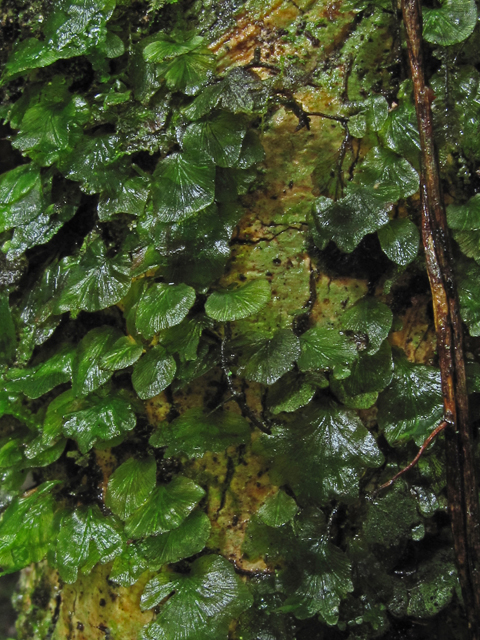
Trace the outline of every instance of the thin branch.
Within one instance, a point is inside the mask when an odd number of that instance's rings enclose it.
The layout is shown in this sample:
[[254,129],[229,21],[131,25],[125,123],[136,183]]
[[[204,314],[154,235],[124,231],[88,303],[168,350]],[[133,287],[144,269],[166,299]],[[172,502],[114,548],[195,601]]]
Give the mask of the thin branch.
[[421,166],[420,191],[422,211],[422,238],[431,289],[445,409],[445,420],[449,423],[445,429],[447,473],[447,491],[457,565],[471,640],[480,640],[480,516],[473,456],[471,428],[469,423],[462,327],[459,310],[459,303],[452,266],[453,262],[434,140],[431,102],[435,96],[425,82],[422,51],[422,18],[419,0],[402,0],[402,10],[406,33],[409,62],[413,85],[421,148]]
[[411,469],[417,464],[421,457],[428,447],[441,431],[442,432],[449,424],[445,419],[435,428],[425,440],[414,459],[406,466],[388,481],[382,485],[373,492],[372,497],[375,497],[380,491],[393,485],[395,481]]

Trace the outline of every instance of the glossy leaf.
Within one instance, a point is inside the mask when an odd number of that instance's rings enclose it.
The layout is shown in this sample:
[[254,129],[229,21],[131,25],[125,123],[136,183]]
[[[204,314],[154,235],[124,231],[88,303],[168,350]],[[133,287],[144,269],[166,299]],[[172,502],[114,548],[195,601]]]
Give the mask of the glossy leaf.
[[386,390],[381,393],[378,403],[378,422],[387,439],[391,443],[408,439],[412,437],[420,444],[439,423],[443,416],[443,405],[439,370],[431,366],[411,364],[401,352],[397,350],[394,354],[394,372],[392,382]]
[[52,541],[54,534],[54,523],[55,501],[51,491],[58,481],[50,481],[42,484],[32,493],[26,497],[15,498],[2,515],[0,522],[0,575],[15,572],[33,562],[38,562],[43,559]]
[[215,166],[212,161],[200,162],[180,153],[174,153],[158,163],[154,172],[153,189],[152,195],[154,209],[160,220],[164,222],[178,221],[188,217],[211,204],[214,200],[215,186]]
[[18,127],[20,129],[13,142],[13,146],[42,166],[48,166],[57,161],[66,153],[71,151],[82,135],[82,126],[88,120],[89,112],[87,102],[79,96],[73,96],[59,78],[55,78],[43,90],[40,99],[31,104],[24,114]]
[[136,314],[136,328],[147,340],[160,331],[179,324],[185,318],[195,301],[195,292],[193,288],[183,284],[178,285],[159,283],[151,286],[145,290],[138,304]]
[[206,493],[201,487],[191,480],[178,475],[170,484],[157,486],[144,504],[137,509],[126,521],[126,531],[131,538],[139,538],[164,533],[180,526]]
[[[162,582],[162,578],[158,579],[154,578],[147,585],[141,601],[142,609],[153,607],[171,593],[176,593],[162,608],[156,620],[144,630],[142,637],[146,640],[209,640],[213,637],[217,640],[227,640],[228,628],[231,621],[252,605],[252,597],[247,587],[235,573],[231,564],[222,556],[208,555],[198,559],[193,563],[190,574],[186,576],[175,575],[169,583]],[[177,624],[181,619],[182,625]]]
[[124,542],[113,519],[102,515],[98,506],[83,507],[64,513],[61,522],[55,550],[56,563],[61,579],[70,584],[76,581],[79,569],[83,569],[83,573],[89,573],[96,561],[103,563],[109,562],[122,553]]
[[292,372],[285,375],[269,389],[267,400],[270,409],[274,415],[283,412],[290,412],[295,411],[309,403],[313,398],[318,387],[322,388],[328,386],[328,380],[319,373],[317,380],[312,374],[302,375]]
[[113,350],[116,343],[122,336],[119,330],[106,326],[91,329],[80,342],[77,349],[77,354],[72,366],[73,386],[74,393],[78,396],[84,396],[97,389],[102,385],[113,375],[113,371],[101,368],[102,359]]
[[150,570],[159,570],[163,564],[176,562],[194,555],[202,551],[210,535],[211,527],[210,521],[206,514],[200,511],[196,510],[185,519],[180,526],[168,532],[147,538],[140,543],[140,547],[148,563]]
[[115,2],[111,0],[61,0],[55,4],[43,28],[43,32],[45,37],[43,41],[33,38],[26,39],[16,48],[6,64],[4,77],[6,79],[36,68],[47,66],[60,59],[66,59],[84,54],[105,42],[107,34],[105,26],[115,7]]
[[150,445],[157,447],[168,446],[165,453],[167,457],[184,454],[190,457],[200,457],[208,451],[220,453],[229,447],[249,443],[251,430],[248,422],[240,415],[227,411],[216,411],[208,415],[201,409],[189,409],[170,423],[162,423],[150,438]]
[[116,515],[125,520],[146,500],[153,490],[156,482],[156,463],[154,457],[150,456],[146,458],[139,460],[135,458],[130,458],[113,472],[109,479],[105,501],[105,505]]
[[39,216],[44,206],[39,168],[34,163],[23,165],[0,175],[0,232],[18,226],[27,224]]
[[356,172],[354,179],[355,183],[363,185],[370,188],[379,189],[381,184],[384,197],[389,197],[393,200],[400,198],[406,198],[416,193],[419,188],[419,175],[412,165],[405,159],[387,149],[379,147],[374,147],[368,154]]
[[257,512],[259,519],[265,524],[272,527],[279,527],[287,523],[294,517],[298,510],[298,507],[294,499],[286,494],[283,490],[279,490],[273,495],[268,497],[267,499]]
[[126,213],[138,216],[144,212],[150,189],[150,182],[148,178],[144,176],[135,176],[120,182],[113,191],[110,189],[102,194],[99,200],[98,209],[99,220],[103,222],[112,218],[115,214],[122,213]]
[[346,497],[354,497],[358,495],[358,482],[365,467],[376,467],[382,465],[383,457],[373,437],[361,423],[354,412],[342,410],[337,405],[324,403],[317,405],[310,404],[303,412],[297,412],[293,418],[293,423],[272,427],[272,435],[262,434],[260,441],[254,445],[255,450],[265,456],[270,462],[272,479],[277,485],[288,484],[302,500],[314,500],[324,504],[332,498]]
[[345,311],[341,320],[343,330],[347,331],[351,331],[360,338],[366,334],[368,337],[368,353],[372,355],[377,352],[383,342],[387,337],[391,329],[393,320],[393,314],[389,307],[374,297],[366,297],[361,299]]
[[300,336],[301,354],[298,360],[298,365],[301,371],[322,370],[326,371],[331,370],[337,378],[343,378],[348,376],[350,372],[352,364],[357,356],[357,351],[354,343],[344,334],[334,329],[317,326],[310,329]]
[[136,343],[134,339],[129,336],[124,336],[119,338],[118,338],[109,350],[107,354],[102,357],[99,363],[100,368],[112,371],[123,369],[134,364],[139,359],[142,354],[143,350],[142,346]]
[[189,155],[203,161],[213,160],[216,164],[222,167],[232,167],[236,165],[239,159],[243,141],[246,133],[246,126],[244,120],[224,112],[220,113],[206,120],[192,124],[186,129],[183,139],[184,149]]
[[93,394],[85,399],[79,410],[66,414],[63,425],[63,431],[66,436],[76,440],[82,453],[86,453],[98,441],[109,441],[133,429],[136,424],[136,418],[131,404],[123,397],[110,394],[106,397]]
[[271,297],[270,284],[265,280],[253,280],[244,285],[233,289],[226,289],[213,292],[209,297],[205,305],[205,310],[208,316],[218,321],[230,321],[242,319],[255,314],[267,304]]
[[7,376],[7,384],[8,388],[15,392],[23,392],[27,397],[35,399],[38,398],[60,384],[70,381],[72,372],[72,364],[74,353],[71,347],[66,346],[60,350],[57,354],[45,362],[32,368],[20,369],[12,369]]
[[132,586],[138,580],[143,572],[149,569],[149,564],[137,544],[127,544],[121,554],[116,557],[113,563],[111,571],[109,575],[110,580],[124,587]]
[[8,296],[2,293],[0,296],[0,326],[2,326],[2,332],[0,335],[0,366],[9,362],[14,359],[17,340],[16,338],[15,327],[10,310]]
[[162,346],[156,346],[142,356],[135,365],[132,376],[132,383],[137,393],[141,399],[147,399],[159,394],[162,391],[171,383],[175,375],[176,369],[176,363],[172,356],[168,355]]
[[[324,249],[329,241],[333,240],[341,250],[348,253],[352,252],[366,234],[376,231],[389,221],[388,213],[399,196],[399,192],[392,194],[392,187],[380,185],[378,189],[374,190],[370,187],[352,185],[349,189],[349,193],[344,197],[336,201],[323,197],[317,199],[314,204],[313,211],[313,220],[314,226],[312,230],[314,241],[320,249]],[[386,193],[381,193],[383,188]]]
[[409,220],[405,219],[393,219],[378,231],[378,235],[382,249],[389,259],[401,266],[405,266],[414,260],[417,255],[420,241],[420,232],[414,223]]
[[363,351],[353,365],[351,375],[343,380],[331,380],[332,391],[347,408],[365,409],[371,407],[377,400],[378,392],[382,391],[390,384],[393,374],[393,363],[390,345],[386,340],[373,355]]
[[435,8],[425,7],[423,14],[423,36],[425,40],[436,45],[447,46],[462,42],[471,35],[475,27],[477,20],[477,8],[474,0],[442,0],[440,8]]
[[270,385],[276,382],[283,375],[293,368],[295,360],[300,356],[300,339],[290,330],[280,330],[272,334],[253,336],[245,347],[239,362],[240,366],[239,371],[249,380]]
[[459,231],[465,231],[480,230],[480,194],[476,194],[464,204],[450,204],[447,208],[447,220],[449,228]]

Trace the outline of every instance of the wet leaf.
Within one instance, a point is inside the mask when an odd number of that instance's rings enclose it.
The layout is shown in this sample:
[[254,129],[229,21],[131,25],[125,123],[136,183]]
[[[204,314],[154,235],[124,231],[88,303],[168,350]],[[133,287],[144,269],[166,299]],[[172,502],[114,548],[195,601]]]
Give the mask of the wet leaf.
[[116,343],[122,336],[120,331],[111,327],[104,326],[93,329],[82,339],[77,348],[77,354],[72,366],[73,386],[74,393],[78,396],[84,396],[97,389],[101,386],[113,375],[113,371],[107,370],[100,367],[101,363],[106,355],[110,353]]
[[300,339],[290,330],[279,330],[272,334],[253,336],[245,347],[239,362],[240,366],[238,372],[244,374],[246,379],[269,385],[274,383],[293,368],[295,360],[300,356]]
[[0,175],[0,232],[29,223],[40,215],[44,206],[39,167],[32,163],[23,165]]
[[175,375],[176,369],[176,363],[172,356],[168,355],[162,346],[155,346],[140,358],[140,359],[135,365],[132,376],[132,383],[137,393],[141,399],[147,399],[159,394],[162,391],[171,383]]
[[[177,575],[168,583],[162,583],[162,579],[153,578],[147,585],[140,604],[144,609],[153,607],[171,593],[176,592],[162,608],[156,620],[144,630],[142,637],[146,640],[209,640],[213,637],[217,640],[227,640],[228,628],[231,621],[252,605],[253,599],[247,587],[235,573],[231,564],[221,556],[209,555],[197,559],[192,565],[191,572],[188,576]],[[180,619],[183,625],[177,624]]]
[[414,104],[402,97],[398,106],[390,111],[386,122],[380,133],[382,139],[385,145],[400,156],[405,158],[416,166],[418,166],[418,153],[420,150],[420,143],[415,109]]
[[443,405],[441,389],[440,371],[434,367],[423,365],[411,364],[400,350],[394,350],[394,371],[392,383],[380,395],[378,403],[378,423],[388,441],[392,444],[396,442],[413,438],[417,444],[421,444],[433,429],[439,424],[443,416]]
[[440,8],[434,8],[426,7],[423,11],[423,36],[425,40],[434,44],[444,46],[448,46],[462,42],[471,35],[475,27],[477,20],[477,8],[474,0],[442,0]]
[[476,194],[464,204],[451,204],[446,208],[448,225],[452,229],[459,231],[465,231],[480,230],[480,194]]
[[202,551],[210,535],[211,527],[210,521],[206,514],[197,510],[192,513],[184,520],[180,526],[168,532],[147,538],[140,543],[140,547],[147,561],[150,570],[159,570],[163,564],[176,562],[194,555]]
[[236,320],[245,318],[255,314],[267,304],[271,297],[270,284],[265,280],[253,280],[244,285],[233,289],[226,289],[213,292],[209,297],[205,305],[205,310],[208,316],[218,321],[224,322]]
[[72,374],[72,363],[74,355],[74,350],[68,346],[64,346],[60,351],[47,361],[34,367],[26,369],[11,369],[7,377],[7,384],[8,388],[15,392],[21,392],[30,398],[38,398],[60,384],[70,381]]
[[152,285],[145,290],[137,306],[136,319],[136,328],[147,339],[167,328],[177,325],[185,318],[195,301],[195,289],[184,284],[175,285],[171,284],[160,283]]
[[198,158],[199,162],[213,160],[219,167],[235,167],[239,159],[243,141],[246,133],[246,125],[243,120],[225,112],[221,112],[210,118],[193,124],[186,129],[183,139],[184,150],[192,157]]
[[36,68],[47,66],[60,59],[66,59],[82,55],[103,44],[107,36],[105,25],[113,12],[116,4],[113,0],[61,0],[51,7],[53,9],[43,27],[44,41],[34,38],[30,38],[20,43],[10,57],[5,67],[4,80]]
[[318,375],[318,380],[311,374],[302,375],[292,372],[285,375],[269,389],[267,400],[270,409],[274,415],[283,412],[290,412],[295,411],[309,403],[313,398],[318,387],[323,388],[327,387],[329,383],[325,377]]
[[372,356],[368,353],[361,353],[358,359],[353,365],[351,375],[343,380],[331,380],[332,391],[343,404],[349,408],[365,409],[370,407],[376,402],[379,392],[386,388],[391,382],[393,374],[393,363],[390,345],[386,340]]
[[458,576],[452,554],[445,550],[438,550],[431,560],[422,564],[416,576],[416,584],[408,591],[408,598],[407,615],[417,619],[427,619],[436,615],[450,603],[458,587]]
[[2,293],[0,296],[0,326],[2,327],[2,331],[0,335],[0,366],[9,363],[15,356],[16,346],[17,342],[15,328],[10,310],[8,296]]
[[352,184],[347,195],[335,202],[329,198],[321,197],[316,200],[313,207],[313,225],[312,232],[315,243],[320,249],[324,249],[329,241],[333,240],[341,250],[348,253],[352,252],[366,234],[376,231],[389,221],[388,213],[399,196],[399,192],[393,194],[391,185],[379,185],[378,189],[374,190],[370,187],[359,186]]
[[116,557],[113,563],[112,568],[108,579],[124,587],[132,586],[139,578],[143,572],[149,569],[149,564],[137,544],[127,544],[121,554]]
[[344,410],[332,403],[323,402],[322,404],[311,404],[304,410],[292,416],[292,423],[272,427],[272,435],[262,434],[260,440],[253,447],[270,461],[272,481],[279,485],[287,483],[302,500],[314,500],[324,504],[331,498],[347,498],[358,496],[358,481],[365,467],[376,467],[382,465],[383,457],[372,435],[366,430],[354,412]]
[[419,188],[419,176],[417,172],[408,161],[389,150],[379,147],[374,147],[368,154],[356,172],[354,178],[355,183],[375,189],[379,189],[381,185],[384,197],[389,197],[394,201],[400,198],[406,198],[416,193]]
[[118,302],[127,294],[131,284],[131,279],[129,274],[130,268],[128,257],[120,254],[113,258],[108,258],[105,246],[99,237],[88,244],[87,249],[78,262],[70,268],[64,288],[55,309],[58,314],[69,310],[78,311],[82,309],[91,312],[104,309]]
[[2,515],[0,522],[0,576],[19,570],[32,562],[38,562],[43,559],[54,537],[54,530],[53,526],[55,507],[55,501],[51,490],[59,481],[52,481],[41,484],[33,493],[26,497],[15,498]]
[[215,186],[215,165],[211,162],[198,162],[181,153],[174,153],[158,163],[154,172],[153,189],[152,193],[154,209],[160,220],[164,222],[172,222],[182,220],[211,204],[214,200]]
[[105,505],[116,515],[125,520],[146,500],[153,490],[156,482],[156,462],[152,455],[144,459],[130,458],[113,472],[109,479],[105,501]]
[[100,368],[113,371],[125,368],[134,364],[139,359],[142,354],[143,350],[142,346],[136,343],[134,339],[129,336],[124,336],[115,341],[106,355],[102,357],[99,363]]
[[298,507],[294,499],[286,494],[283,490],[279,490],[273,495],[268,497],[264,504],[260,508],[257,513],[259,520],[265,524],[272,527],[279,527],[287,523],[294,517],[298,510]]
[[150,191],[150,180],[145,176],[137,176],[128,178],[115,185],[115,189],[109,189],[100,196],[98,207],[98,215],[101,222],[111,219],[115,214],[122,213],[126,213],[138,216],[144,212],[145,207]]
[[230,446],[237,446],[249,442],[251,431],[249,424],[242,416],[228,411],[215,411],[210,414],[205,413],[202,409],[189,409],[170,423],[162,423],[152,435],[149,442],[154,447],[168,446],[165,455],[169,457],[184,454],[190,457],[200,457],[208,451],[221,453]]
[[326,371],[331,370],[337,378],[341,379],[348,376],[350,372],[352,364],[357,357],[357,351],[355,345],[345,334],[341,333],[334,329],[326,328],[321,326],[312,327],[300,337],[301,354],[298,360],[298,365],[301,371],[318,370]]
[[82,573],[89,573],[96,562],[107,563],[122,553],[124,546],[124,541],[113,518],[102,516],[98,505],[88,507],[84,506],[71,511],[65,511],[61,521],[55,551],[56,563],[61,579],[70,584],[76,581],[79,569],[83,569]]
[[391,329],[393,320],[393,314],[389,307],[374,297],[364,297],[349,308],[342,314],[341,323],[342,329],[346,331],[351,331],[360,338],[366,334],[368,337],[368,352],[371,356],[376,353],[388,335]]
[[125,530],[131,538],[139,538],[164,533],[180,526],[206,493],[201,487],[191,480],[178,475],[170,484],[157,486],[144,504],[137,509],[127,520]]
[[405,266],[414,260],[418,253],[418,249],[420,240],[420,234],[418,229],[414,223],[407,219],[393,219],[378,231],[378,235],[382,249],[389,259],[397,264]]
[[65,415],[63,425],[63,432],[68,437],[74,438],[77,442],[81,452],[85,453],[99,441],[108,441],[133,429],[136,424],[136,418],[131,404],[121,396],[109,393],[106,398],[95,394],[88,396],[82,403],[80,409]]
[[401,482],[395,485],[384,494],[369,502],[367,513],[363,527],[366,538],[368,542],[382,545],[388,548],[399,543],[406,537],[411,537],[411,532],[420,521],[420,517],[417,511],[415,500]]
[[70,152],[83,134],[82,126],[88,120],[89,111],[87,102],[79,96],[74,96],[69,92],[64,80],[57,76],[43,90],[39,99],[33,101],[25,112],[18,126],[19,130],[13,142],[12,146],[31,158],[42,166],[49,166],[60,159],[65,154]]

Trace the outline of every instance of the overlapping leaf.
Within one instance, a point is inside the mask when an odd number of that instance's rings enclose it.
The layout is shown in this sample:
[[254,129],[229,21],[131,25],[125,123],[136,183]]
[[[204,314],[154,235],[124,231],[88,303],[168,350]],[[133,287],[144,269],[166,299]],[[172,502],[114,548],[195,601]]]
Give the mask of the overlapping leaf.
[[145,290],[138,304],[136,314],[136,329],[146,338],[150,338],[156,333],[162,330],[179,324],[186,316],[188,312],[195,302],[195,292],[193,288],[183,284],[177,285],[160,283],[154,284]]
[[[144,630],[142,637],[146,640],[208,640],[213,637],[219,640],[227,640],[229,623],[252,605],[252,597],[247,587],[235,573],[231,564],[221,556],[209,555],[198,559],[193,563],[190,574],[186,576],[172,574],[172,579],[167,582],[168,578],[162,575],[151,580],[147,585],[142,598],[142,608],[147,609],[153,607],[175,591],[175,595],[164,604],[157,619]],[[177,624],[181,619],[182,625]]]
[[360,338],[366,334],[368,337],[368,353],[372,355],[376,353],[388,335],[392,326],[393,316],[392,312],[387,305],[372,297],[366,297],[361,299],[343,313],[341,320],[342,328],[346,331],[351,331]]
[[300,355],[300,339],[290,330],[279,330],[272,334],[266,335],[254,335],[249,340],[241,357],[239,372],[244,374],[246,379],[269,385],[274,383],[293,368],[295,362]]
[[326,328],[321,326],[317,326],[310,329],[301,336],[300,340],[301,350],[301,354],[298,360],[298,365],[301,371],[310,371],[314,370],[333,371],[336,378],[343,378],[348,376],[350,372],[352,364],[357,356],[356,344],[344,334],[334,329]]
[[175,375],[176,369],[176,364],[174,358],[168,354],[163,347],[158,345],[149,351],[136,363],[132,376],[132,383],[138,395],[143,399],[147,399],[159,394],[162,391],[171,383]]
[[208,316],[218,321],[230,321],[242,319],[250,316],[256,313],[265,306],[270,299],[271,295],[270,286],[266,280],[253,280],[244,285],[236,288],[215,291],[210,295],[205,305],[205,310]]
[[156,480],[156,466],[155,459],[151,456],[144,459],[129,458],[126,462],[116,469],[109,479],[105,501],[106,506],[116,515],[125,520],[146,500],[153,490]]
[[169,424],[162,423],[150,438],[150,444],[156,447],[168,446],[165,455],[172,456],[183,454],[192,457],[198,457],[209,451],[220,453],[230,446],[236,446],[247,443],[250,439],[250,425],[241,415],[226,411],[216,411],[208,415],[201,409],[189,409]]

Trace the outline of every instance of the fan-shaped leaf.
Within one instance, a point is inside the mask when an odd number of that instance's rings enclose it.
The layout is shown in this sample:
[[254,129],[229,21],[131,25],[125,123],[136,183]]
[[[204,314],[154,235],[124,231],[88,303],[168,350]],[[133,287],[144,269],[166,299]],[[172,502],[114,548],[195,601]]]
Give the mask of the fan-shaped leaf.
[[170,284],[161,283],[154,284],[145,290],[137,306],[136,319],[136,329],[146,338],[150,338],[155,334],[164,329],[177,325],[185,318],[195,301],[195,292],[193,288],[183,284],[176,285]]
[[390,443],[413,437],[417,443],[422,443],[432,429],[436,427],[443,416],[443,405],[441,387],[440,373],[438,369],[428,366],[411,364],[401,352],[397,351],[394,355],[394,373],[392,382],[388,388],[380,394],[378,405],[378,421],[380,428],[384,430],[385,436]]
[[40,215],[44,206],[39,167],[32,163],[23,165],[0,175],[0,232],[20,225],[24,225],[30,222]]
[[211,204],[214,200],[215,188],[215,166],[212,161],[202,162],[196,161],[180,153],[174,153],[160,162],[155,169],[152,194],[154,209],[160,220],[166,222],[178,221],[188,217]]
[[393,152],[383,148],[375,147],[367,154],[365,159],[355,174],[355,183],[363,185],[366,187],[378,189],[381,184],[383,196],[387,199],[389,197],[394,201],[400,198],[406,198],[416,193],[419,188],[419,177],[417,172],[408,161]]
[[124,546],[124,542],[121,535],[118,531],[115,521],[111,518],[105,517],[101,514],[99,506],[89,507],[80,507],[71,512],[65,512],[61,521],[55,552],[56,564],[62,580],[68,583],[73,583],[77,578],[79,568],[85,573],[89,573],[97,561],[105,563],[110,561],[122,552]]
[[109,394],[106,398],[94,394],[85,399],[80,409],[66,415],[63,424],[63,431],[65,435],[76,440],[82,453],[86,453],[97,441],[109,441],[134,428],[136,423],[136,418],[131,404],[122,397]]
[[172,356],[169,356],[161,346],[156,346],[145,354],[136,364],[132,376],[132,382],[136,392],[143,399],[147,399],[159,394],[162,391],[171,383],[175,375],[176,369],[176,363]]
[[233,445],[246,444],[250,439],[251,430],[247,421],[240,415],[225,411],[216,411],[210,414],[206,414],[200,409],[189,409],[169,424],[163,423],[151,437],[150,442],[151,446],[159,447],[168,446],[165,455],[169,457],[183,453],[190,457],[199,457],[208,451],[219,453]]
[[146,500],[153,490],[156,482],[156,463],[153,455],[141,460],[132,457],[115,470],[109,479],[105,501],[105,505],[116,515],[125,520]]
[[236,165],[242,148],[242,143],[246,133],[246,126],[242,119],[222,111],[215,116],[204,121],[192,124],[186,129],[183,139],[184,150],[192,157],[198,158],[199,162],[212,160],[221,167],[232,167]]
[[52,481],[41,484],[35,491],[25,498],[15,498],[2,515],[0,522],[0,576],[9,573],[19,570],[32,562],[39,562],[45,555],[54,536],[53,520],[54,522],[55,502],[51,490],[59,481]]
[[318,387],[323,388],[328,387],[329,383],[325,376],[321,374],[308,374],[304,375],[292,372],[285,375],[276,383],[270,389],[267,397],[268,405],[274,415],[283,412],[290,412],[295,411],[309,403],[313,398]]
[[210,521],[206,514],[197,510],[190,514],[179,527],[170,531],[146,539],[140,543],[141,550],[148,562],[148,566],[150,570],[159,570],[163,564],[176,562],[189,557],[203,550],[210,534],[211,526]]
[[133,364],[139,359],[142,354],[143,350],[142,346],[136,343],[134,339],[129,336],[124,336],[116,340],[106,355],[102,357],[99,363],[100,368],[112,371],[125,368]]
[[78,311],[82,309],[92,312],[104,309],[117,303],[127,294],[131,284],[131,279],[129,275],[130,267],[128,257],[120,254],[112,259],[107,258],[105,246],[102,241],[98,238],[89,244],[85,253],[76,264],[70,268],[64,290],[56,307],[56,313],[62,313],[68,310]]
[[329,241],[333,240],[341,251],[352,252],[366,234],[376,231],[389,221],[388,213],[399,196],[398,190],[394,195],[392,191],[392,185],[381,184],[376,191],[370,187],[352,185],[346,196],[336,201],[323,197],[318,198],[314,203],[313,212],[314,227],[312,231],[314,241],[320,249],[324,249]]
[[208,555],[197,559],[192,566],[191,573],[187,576],[176,576],[167,584],[162,576],[153,579],[148,583],[142,596],[141,605],[143,609],[153,607],[171,593],[176,593],[162,608],[156,620],[145,629],[142,636],[145,640],[216,640],[227,640],[228,628],[231,621],[252,605],[253,599],[247,587],[235,573],[231,564],[221,556]]
[[82,339],[77,349],[77,354],[72,366],[73,390],[77,396],[84,396],[100,387],[113,375],[113,371],[102,369],[100,365],[104,357],[111,352],[117,342],[122,336],[120,331],[111,327],[104,326],[93,329]]
[[423,12],[423,36],[427,41],[437,45],[447,46],[459,43],[463,41],[471,35],[475,27],[477,20],[477,8],[474,0],[442,0],[439,8],[424,7]]
[[463,231],[480,230],[480,194],[476,194],[465,203],[461,205],[455,204],[450,204],[447,208],[447,220],[450,228],[459,231]]
[[157,486],[146,502],[135,511],[128,519],[126,523],[126,531],[130,537],[137,538],[164,533],[180,526],[205,494],[204,490],[191,480],[178,475],[170,484]]
[[231,321],[246,318],[256,313],[267,304],[271,297],[270,284],[265,280],[253,280],[242,286],[235,289],[229,289],[213,292],[209,297],[205,305],[205,310],[207,315],[218,321]]
[[317,404],[311,403],[306,409],[292,416],[292,424],[272,427],[272,435],[262,434],[260,440],[255,443],[254,448],[268,459],[272,465],[270,471],[272,479],[277,485],[288,484],[301,499],[310,500],[314,499],[324,504],[333,497],[354,497],[358,495],[358,482],[365,467],[376,467],[382,465],[383,457],[373,437],[361,423],[354,412],[341,410],[336,404]]
[[378,231],[378,235],[382,249],[389,258],[398,265],[405,266],[417,257],[420,238],[420,234],[415,224],[407,219],[395,219],[388,223]]
[[393,314],[389,307],[376,298],[370,297],[366,297],[361,299],[342,314],[342,328],[347,331],[351,331],[361,338],[365,333],[368,337],[368,353],[372,355],[377,352],[380,347],[389,334],[393,320]]
[[300,356],[300,339],[290,330],[280,330],[266,337],[261,335],[249,343],[245,349],[241,359],[239,372],[244,372],[246,379],[269,385],[274,383],[293,368],[295,360]]
[[287,523],[294,517],[298,510],[298,507],[294,499],[286,494],[283,490],[279,490],[273,495],[268,497],[264,504],[260,508],[258,511],[258,518],[265,524],[272,527],[279,527]]
[[55,355],[45,362],[34,367],[23,369],[11,369],[7,375],[7,388],[15,392],[21,392],[30,398],[34,399],[38,398],[60,384],[70,381],[72,372],[72,363],[74,356],[74,351],[71,347],[65,346]]
[[310,329],[300,337],[301,350],[301,354],[298,360],[298,366],[302,371],[315,370],[332,370],[336,378],[343,378],[348,376],[350,372],[352,363],[357,358],[357,351],[354,343],[345,335],[333,329],[317,326]]
[[457,274],[458,282],[458,290],[460,302],[461,317],[467,325],[471,336],[480,336],[480,268],[478,264],[472,260],[464,259],[458,262]]

